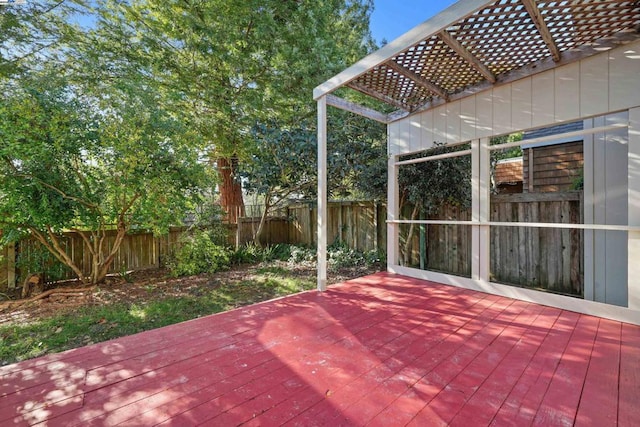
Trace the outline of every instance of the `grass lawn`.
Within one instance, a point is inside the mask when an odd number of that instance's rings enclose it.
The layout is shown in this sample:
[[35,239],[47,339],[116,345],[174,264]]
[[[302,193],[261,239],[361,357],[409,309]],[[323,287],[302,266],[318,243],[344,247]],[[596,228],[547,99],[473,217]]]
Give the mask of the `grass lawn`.
[[204,275],[178,279],[168,279],[164,276],[157,279],[131,283],[122,283],[117,286],[100,288],[91,297],[91,302],[68,309],[43,315],[33,315],[20,321],[11,321],[0,325],[0,366],[50,353],[58,352],[179,322],[310,289],[315,287],[315,270],[304,272],[273,263],[246,268],[238,274]]

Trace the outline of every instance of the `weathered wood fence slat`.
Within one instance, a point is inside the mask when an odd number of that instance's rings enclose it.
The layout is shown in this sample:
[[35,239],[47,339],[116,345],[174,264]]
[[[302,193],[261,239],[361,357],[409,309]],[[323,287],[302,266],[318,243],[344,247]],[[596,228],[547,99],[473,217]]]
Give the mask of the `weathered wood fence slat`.
[[[583,230],[565,229],[493,226],[490,232],[490,269],[492,281],[526,287],[550,290],[556,292],[582,296],[584,271],[583,262]],[[409,251],[404,260],[406,265],[468,277],[471,275],[471,225],[427,225],[425,234],[427,243],[422,242],[422,252],[420,233],[413,233]],[[494,222],[513,222],[582,223],[582,201],[580,192],[565,192],[561,193],[528,193],[491,196],[490,220]],[[443,206],[431,219],[469,221],[471,217],[470,211],[452,206]],[[401,228],[401,235],[407,236],[408,225]]]
[[[490,241],[492,281],[545,289],[576,295],[582,295],[583,279],[583,232],[579,230],[493,226],[491,230]],[[471,272],[471,227],[464,225],[416,225],[409,246],[407,265],[469,277]],[[328,242],[342,244],[361,251],[386,250],[386,207],[384,203],[368,202],[333,202],[328,204]],[[497,222],[539,222],[582,223],[582,200],[579,192],[565,193],[538,193],[499,195],[492,197],[490,219]],[[185,228],[174,228],[166,235],[154,236],[150,233],[130,233],[125,239],[111,268],[111,273],[152,268],[162,265],[170,253],[178,247]],[[317,211],[315,204],[298,204],[278,213],[282,216],[267,219],[264,241],[269,244],[286,243],[313,246],[317,241],[316,219]],[[259,218],[241,218],[237,224],[229,224],[229,244],[241,245],[251,241],[259,225]],[[70,233],[64,238],[67,251],[85,272],[89,272],[89,257],[85,252],[80,238]],[[13,248],[1,248],[0,275],[0,291],[7,288],[11,274],[16,274]],[[471,220],[470,210],[445,205],[431,219]],[[18,256],[27,256],[34,248],[35,242],[23,241],[18,244]],[[409,225],[400,225],[401,236],[406,236]],[[67,270],[63,278],[73,278],[73,274]],[[109,236],[108,245],[113,244],[114,236]]]
[[[350,247],[365,251],[386,247],[386,207],[382,204],[371,202],[337,202],[329,204],[329,217],[331,224],[329,228],[330,242],[334,243],[339,241]],[[165,235],[156,236],[148,232],[139,232],[129,233],[123,241],[109,272],[115,274],[125,271],[132,271],[158,267],[164,264],[168,256],[180,246],[180,238],[187,229],[183,227],[173,228]],[[279,216],[267,219],[264,237],[264,242],[270,244],[285,243],[313,245],[317,242],[316,219],[317,210],[314,204],[299,204],[277,212]],[[228,244],[233,245],[243,245],[252,241],[260,222],[260,217],[239,218],[238,224],[224,224],[228,229]],[[31,273],[18,271],[13,262],[15,258],[14,246],[0,248],[0,291],[19,285],[14,278]],[[85,274],[90,272],[90,258],[79,235],[70,232],[64,234],[62,241],[66,251]],[[35,240],[25,239],[16,245],[19,257],[35,257],[38,250],[42,250]],[[76,277],[71,270],[58,264],[55,268],[55,280],[72,279]],[[115,240],[115,232],[108,232],[105,247],[110,250]]]

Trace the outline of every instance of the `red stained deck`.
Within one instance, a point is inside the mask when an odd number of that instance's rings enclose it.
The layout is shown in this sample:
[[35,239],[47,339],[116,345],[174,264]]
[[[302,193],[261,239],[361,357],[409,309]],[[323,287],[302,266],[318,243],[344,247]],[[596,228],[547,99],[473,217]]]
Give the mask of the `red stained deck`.
[[0,368],[0,425],[125,425],[132,426],[169,425],[254,426],[287,425],[296,426],[325,425],[416,426],[548,425],[640,426],[640,327],[519,301],[383,273],[332,286],[325,294],[309,292]]

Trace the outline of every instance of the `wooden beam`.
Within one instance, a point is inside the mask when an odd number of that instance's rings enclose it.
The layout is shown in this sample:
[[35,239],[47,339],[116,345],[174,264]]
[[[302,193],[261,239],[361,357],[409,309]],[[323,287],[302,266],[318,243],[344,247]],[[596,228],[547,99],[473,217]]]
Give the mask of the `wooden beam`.
[[531,18],[551,54],[554,61],[559,62],[561,58],[561,54],[551,34],[548,29],[544,20],[534,0],[521,0],[521,1]]
[[388,119],[386,114],[381,113],[375,110],[352,102],[336,96],[330,94],[326,96],[328,106],[329,105],[349,112],[383,123],[388,123]]
[[492,83],[496,83],[496,76],[477,58],[446,30],[444,30],[437,34],[439,38],[474,68],[487,80]]
[[447,100],[448,96],[447,92],[442,88],[435,84],[429,81],[418,74],[392,60],[391,60],[383,64],[387,67],[391,69],[399,74],[408,78],[413,81],[418,85],[424,88],[437,95],[441,98]]
[[379,65],[384,63],[411,47],[452,25],[468,17],[486,6],[495,2],[495,0],[467,0],[455,3],[435,16],[419,25],[358,62],[315,88],[313,94],[315,101],[321,96],[332,92],[338,88],[345,85]]
[[382,94],[354,81],[349,83],[348,86],[367,95],[405,111],[407,110],[406,106],[399,101],[386,95]]

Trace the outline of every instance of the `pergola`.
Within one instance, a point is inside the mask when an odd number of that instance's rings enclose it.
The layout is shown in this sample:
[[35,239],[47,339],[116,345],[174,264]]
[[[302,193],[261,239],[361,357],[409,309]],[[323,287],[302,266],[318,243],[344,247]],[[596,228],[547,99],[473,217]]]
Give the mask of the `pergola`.
[[[620,0],[462,0],[317,87],[313,94],[318,106],[318,290],[326,290],[327,206],[327,104],[388,125],[388,167],[387,262],[391,272],[640,324],[640,148],[640,2]],[[588,154],[585,150],[584,221],[580,225],[538,222],[500,223],[490,221],[490,151],[522,144],[489,145],[492,137],[582,120],[584,129],[555,137],[582,137],[590,143]],[[463,277],[399,265],[399,226],[413,222],[399,217],[398,168],[415,160],[401,160],[401,156],[429,149],[435,140],[451,145],[470,143],[470,149],[450,155],[471,155],[472,220],[468,221],[412,221],[421,224],[453,224],[471,227],[471,277]],[[490,268],[490,228],[495,227],[555,227],[585,230],[584,300],[492,283]],[[341,87],[359,91],[396,109],[388,115],[333,95]],[[545,142],[553,138],[543,137],[531,142]]]

